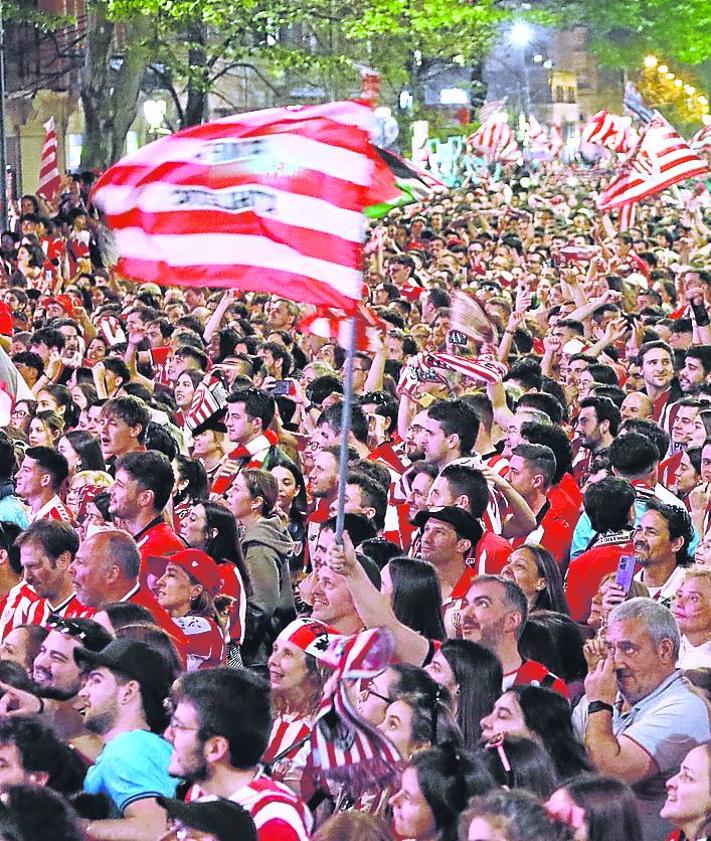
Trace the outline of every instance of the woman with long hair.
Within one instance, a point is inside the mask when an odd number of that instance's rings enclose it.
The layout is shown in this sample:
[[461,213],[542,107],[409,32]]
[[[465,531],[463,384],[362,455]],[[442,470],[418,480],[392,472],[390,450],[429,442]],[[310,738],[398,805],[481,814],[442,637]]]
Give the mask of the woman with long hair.
[[31,447],[43,446],[55,449],[64,430],[64,423],[62,417],[51,411],[38,411],[31,420],[29,425],[28,440]]
[[72,430],[64,434],[59,440],[57,447],[58,451],[67,459],[70,477],[78,472],[86,470],[99,471],[106,471],[106,466],[99,442],[96,437],[83,430]]
[[274,642],[268,662],[268,672],[271,690],[273,722],[269,744],[262,761],[270,767],[272,777],[290,786],[295,792],[299,793],[302,774],[311,750],[309,739],[315,716],[321,701],[323,682],[317,658],[321,656],[328,642],[329,627],[315,620],[295,619],[278,636]]
[[200,500],[192,508],[181,524],[180,535],[190,547],[204,551],[218,564],[223,579],[222,594],[218,597],[216,606],[222,615],[222,621],[227,627],[228,648],[227,655],[229,665],[239,665],[241,661],[239,651],[244,638],[246,619],[247,599],[251,592],[250,582],[240,545],[235,517],[223,505],[207,500]]
[[450,639],[444,642],[425,669],[434,680],[446,687],[452,696],[458,724],[463,736],[465,747],[472,751],[479,745],[482,735],[481,720],[490,714],[501,691],[503,676],[502,667],[496,655],[480,644],[468,640]]
[[164,558],[150,559],[148,566],[151,572],[158,577],[155,586],[155,596],[160,606],[166,610],[178,627],[185,631],[189,646],[187,652],[187,671],[224,666],[225,656],[224,632],[219,624],[213,599],[220,592],[222,584],[218,566],[210,556],[200,550],[186,549]]
[[305,482],[302,472],[292,463],[286,461],[270,468],[269,472],[276,479],[278,487],[277,500],[275,510],[282,518],[288,532],[294,543],[294,548],[289,558],[289,565],[292,576],[297,577],[303,570],[307,512],[307,499]]
[[461,733],[451,713],[451,696],[444,687],[440,686],[434,697],[428,694],[412,693],[404,693],[391,702],[386,710],[384,720],[378,727],[396,747],[403,762],[408,762],[415,752],[448,741],[461,747],[462,741]]
[[185,417],[189,412],[197,386],[202,381],[204,374],[199,371],[186,370],[179,375],[175,383],[173,392],[178,410],[176,416],[177,424],[181,429],[185,423]]
[[560,782],[551,756],[539,742],[523,736],[510,734],[500,734],[487,742],[485,754],[487,765],[497,784],[512,789],[524,789],[544,798],[548,798]]
[[514,734],[539,742],[550,755],[555,765],[558,775],[562,780],[593,769],[587,758],[584,747],[576,737],[572,725],[570,704],[561,695],[549,689],[531,685],[511,686],[496,702],[492,712],[481,720],[482,736],[487,742],[499,734]]
[[527,544],[513,551],[501,573],[502,577],[512,580],[520,586],[527,598],[530,612],[545,609],[567,614],[568,608],[563,589],[563,584],[559,566],[551,554],[543,547],[537,544]]
[[471,796],[485,793],[494,787],[494,781],[481,757],[470,753],[451,743],[445,743],[414,754],[403,773],[399,790],[390,798],[389,803],[393,812],[393,826],[397,837],[411,839],[415,841],[456,841],[459,818]]
[[554,674],[561,678],[568,686],[569,694],[573,707],[584,691],[583,684],[587,671],[583,650],[584,643],[578,624],[566,614],[545,610],[539,610],[529,615],[519,639],[519,650],[522,657],[542,663]]
[[179,532],[181,528],[181,523],[198,501],[207,498],[209,492],[207,476],[204,466],[200,461],[191,459],[184,455],[178,453],[173,460],[173,466],[175,477],[175,481],[172,498],[173,504],[173,518],[175,531]]
[[447,638],[439,606],[442,602],[439,579],[433,566],[426,561],[415,558],[400,556],[391,559],[384,568],[381,574],[381,592],[391,598],[393,612],[398,620],[427,639],[441,641]]
[[49,383],[41,388],[37,395],[37,411],[51,411],[61,416],[64,422],[65,428],[70,429],[76,427],[79,419],[79,407],[74,403],[69,387],[56,383]]
[[677,829],[669,838],[674,840],[697,841],[707,838],[711,829],[711,745],[707,743],[691,750],[682,761],[679,772],[666,782],[667,797],[659,815]]
[[549,814],[574,825],[578,831],[581,841],[630,841],[643,838],[637,798],[631,788],[625,783],[617,779],[593,774],[585,774],[568,781],[551,796],[546,805]]

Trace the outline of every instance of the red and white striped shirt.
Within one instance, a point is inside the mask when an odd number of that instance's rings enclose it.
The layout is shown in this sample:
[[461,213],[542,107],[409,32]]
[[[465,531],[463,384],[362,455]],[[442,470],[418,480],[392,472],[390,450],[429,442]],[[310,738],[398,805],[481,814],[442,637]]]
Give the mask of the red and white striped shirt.
[[29,518],[29,522],[32,523],[38,520],[45,519],[60,521],[73,526],[73,519],[70,513],[61,500],[56,494],[36,512],[30,512]]
[[89,607],[80,602],[75,593],[73,593],[57,606],[52,606],[46,598],[39,599],[32,604],[27,612],[27,618],[19,624],[30,624],[45,625],[51,614],[57,614],[65,618],[92,618],[97,612],[96,608]]
[[39,601],[40,597],[29,584],[22,580],[12,587],[0,602],[0,641],[4,640],[14,628],[26,623],[26,616],[32,605]]
[[[311,814],[302,801],[286,786],[272,779],[261,769],[252,781],[231,795],[228,799],[239,804],[251,815],[257,830],[258,841],[308,841],[313,822]],[[204,802],[218,799],[213,795],[202,794],[198,786],[194,785],[187,792],[185,800],[189,802],[198,801]]]

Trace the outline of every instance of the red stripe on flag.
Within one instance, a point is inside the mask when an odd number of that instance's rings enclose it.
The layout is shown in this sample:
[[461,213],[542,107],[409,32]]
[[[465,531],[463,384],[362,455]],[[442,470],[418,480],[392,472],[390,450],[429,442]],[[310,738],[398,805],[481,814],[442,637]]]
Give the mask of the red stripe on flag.
[[57,147],[57,139],[53,116],[44,124],[45,132],[45,138],[41,154],[37,194],[51,201],[54,199],[61,186],[61,178],[58,166]]

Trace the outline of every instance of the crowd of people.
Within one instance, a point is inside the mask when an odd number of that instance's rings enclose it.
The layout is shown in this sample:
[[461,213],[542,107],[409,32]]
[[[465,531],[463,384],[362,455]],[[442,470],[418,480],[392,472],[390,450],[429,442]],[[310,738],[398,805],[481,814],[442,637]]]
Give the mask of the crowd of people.
[[[711,197],[705,186],[664,193],[639,205],[635,226],[621,233],[595,211],[599,175],[518,170],[396,210],[370,227],[364,276],[368,304],[381,326],[379,340],[352,357],[353,409],[344,417],[346,353],[335,339],[313,334],[302,320],[312,310],[277,294],[126,282],[105,264],[101,223],[90,202],[88,174],[71,179],[56,207],[28,194],[0,249],[0,838],[21,841],[183,841],[403,841],[653,841],[706,839],[711,825],[711,530]],[[339,461],[345,435],[349,470],[340,488]],[[337,537],[339,500],[345,512],[342,538]]]

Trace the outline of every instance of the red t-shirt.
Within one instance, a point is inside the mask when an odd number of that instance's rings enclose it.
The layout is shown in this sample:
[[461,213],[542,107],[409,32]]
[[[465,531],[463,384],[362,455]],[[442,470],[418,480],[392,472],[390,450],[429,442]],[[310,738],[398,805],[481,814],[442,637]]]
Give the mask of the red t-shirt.
[[602,536],[594,546],[574,558],[568,567],[565,584],[565,590],[571,617],[577,622],[583,623],[587,622],[590,612],[592,600],[599,588],[602,578],[616,571],[620,556],[632,553],[631,532],[626,531],[618,533]]
[[187,639],[187,671],[202,669],[219,667],[225,665],[225,646],[224,633],[214,620],[205,617],[188,615],[183,617],[174,617],[173,622],[185,635]]

